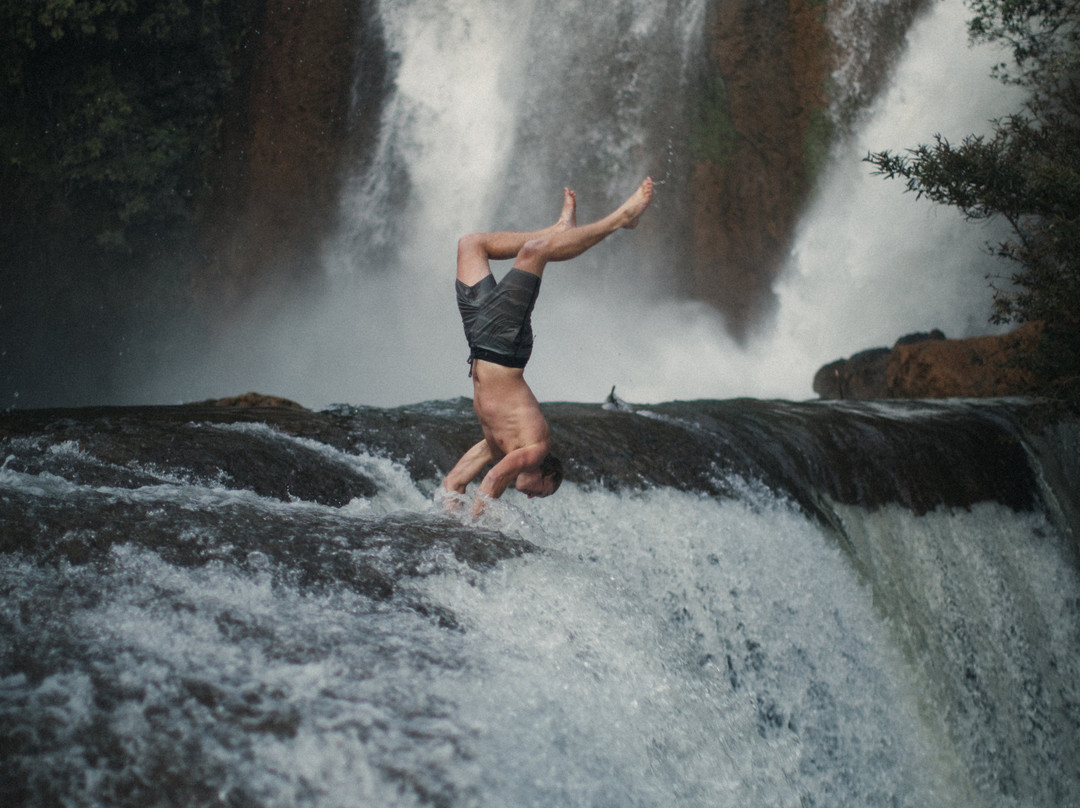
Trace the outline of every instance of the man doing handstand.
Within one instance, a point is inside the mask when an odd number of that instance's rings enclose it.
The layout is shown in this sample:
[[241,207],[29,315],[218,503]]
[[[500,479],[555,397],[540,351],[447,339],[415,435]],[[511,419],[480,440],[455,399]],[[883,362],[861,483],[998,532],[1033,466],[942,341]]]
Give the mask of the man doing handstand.
[[[462,456],[443,482],[445,491],[464,494],[467,486],[488,464],[494,464],[482,480],[473,508],[474,516],[482,512],[486,497],[499,498],[511,483],[530,498],[548,496],[556,491],[562,480],[562,463],[550,454],[550,429],[522,373],[532,351],[531,316],[546,263],[574,258],[621,228],[634,228],[651,200],[654,182],[647,177],[633,194],[613,212],[590,225],[576,225],[576,198],[573,190],[565,189],[563,208],[556,223],[540,231],[476,233],[465,236],[458,243],[456,292],[469,347],[475,411],[485,437]],[[515,259],[510,272],[497,284],[491,272],[490,260]]]

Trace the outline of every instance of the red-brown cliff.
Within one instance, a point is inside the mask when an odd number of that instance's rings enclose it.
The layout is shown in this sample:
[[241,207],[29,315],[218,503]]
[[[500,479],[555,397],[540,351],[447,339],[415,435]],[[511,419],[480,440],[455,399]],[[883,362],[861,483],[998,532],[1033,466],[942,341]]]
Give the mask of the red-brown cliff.
[[824,136],[815,129],[827,109],[826,82],[830,74],[832,45],[826,25],[824,5],[808,0],[774,0],[764,3],[741,0],[718,0],[706,30],[712,58],[722,81],[730,128],[724,153],[703,156],[695,162],[692,175],[694,244],[692,289],[695,296],[716,305],[725,315],[732,332],[742,337],[771,305],[770,288],[789,245],[791,234],[811,183],[813,139]]
[[823,366],[814,377],[813,389],[821,398],[842,399],[992,397],[1033,394],[1036,390],[1037,379],[1029,369],[1043,325],[1034,321],[1005,334],[948,340],[938,330],[930,334],[905,336],[892,348],[870,349]]
[[986,397],[1020,395],[1031,392],[1036,382],[1033,374],[1025,369],[1026,359],[1032,355],[1042,329],[1041,323],[1028,323],[1009,333],[953,340],[934,340],[896,346],[891,353],[886,371],[886,397],[897,398]]
[[211,170],[215,197],[209,209],[207,243],[210,263],[203,277],[215,294],[242,296],[257,286],[264,288],[276,279],[302,277],[335,210],[340,187],[341,165],[349,139],[348,113],[359,5],[349,0],[256,0],[253,21],[237,61],[237,82],[222,124],[223,154]]

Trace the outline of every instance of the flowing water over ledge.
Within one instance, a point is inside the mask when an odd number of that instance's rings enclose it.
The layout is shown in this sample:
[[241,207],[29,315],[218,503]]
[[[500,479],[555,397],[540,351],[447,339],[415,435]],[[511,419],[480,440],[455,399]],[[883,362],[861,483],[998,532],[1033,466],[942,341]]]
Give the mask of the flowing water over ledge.
[[0,791],[4,805],[757,806],[1055,806],[1080,804],[1080,591],[1075,530],[1078,431],[1067,423],[1036,431],[1030,405],[1017,401],[870,404],[702,401],[634,408],[560,403],[545,407],[570,476],[557,497],[527,502],[512,492],[475,525],[444,514],[432,498],[439,476],[478,435],[469,401],[452,400],[391,409],[341,407],[323,412],[182,407],[8,412],[0,418]]

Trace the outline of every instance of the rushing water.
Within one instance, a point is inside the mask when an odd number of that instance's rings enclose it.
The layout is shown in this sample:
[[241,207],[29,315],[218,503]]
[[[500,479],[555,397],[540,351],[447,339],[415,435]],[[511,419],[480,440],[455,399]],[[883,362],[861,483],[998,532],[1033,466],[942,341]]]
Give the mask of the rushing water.
[[440,474],[476,436],[467,400],[388,410],[342,408],[322,413],[185,408],[8,413],[0,419],[0,795],[3,805],[452,806],[1060,806],[1080,804],[1080,594],[1075,539],[1064,517],[1076,487],[1060,483],[1062,467],[1077,472],[1076,432],[1042,438],[1019,425],[1027,408],[1018,404],[804,405],[746,401],[670,404],[634,410],[558,404],[548,412],[570,479],[551,499],[527,501],[512,491],[476,525],[444,513],[432,496]]
[[935,3],[913,29],[891,85],[851,137],[838,144],[816,201],[799,230],[788,267],[777,287],[779,312],[747,346],[734,343],[715,309],[682,296],[689,159],[684,125],[687,88],[701,48],[705,5],[701,0],[621,0],[600,6],[549,0],[447,0],[438,3],[385,0],[374,7],[391,61],[390,80],[370,158],[357,168],[343,195],[340,234],[325,244],[322,268],[328,291],[281,309],[257,310],[221,328],[214,344],[173,357],[152,379],[136,378],[126,400],[153,403],[197,400],[254,389],[288,396],[314,407],[342,401],[389,405],[467,394],[459,323],[451,294],[456,239],[466,231],[497,228],[530,229],[550,223],[558,212],[563,184],[578,189],[581,220],[598,218],[627,196],[647,172],[659,182],[655,203],[637,231],[617,234],[580,259],[551,269],[533,320],[538,340],[529,376],[541,400],[600,401],[612,385],[637,402],[742,395],[806,399],[817,367],[865,348],[889,344],[905,333],[939,327],[953,338],[986,332],[990,297],[983,276],[1001,269],[982,249],[995,235],[871,175],[862,160],[868,150],[909,148],[940,131],[956,139],[1014,108],[1016,98],[988,75],[1000,52],[967,46],[961,0]]
[[[1078,557],[1080,438],[1074,426],[1038,427],[1039,413],[1023,402],[866,404],[703,401],[636,406],[544,405],[569,478],[555,498],[527,501],[511,491],[476,524],[444,511],[434,495],[441,475],[479,435],[468,401],[462,336],[450,296],[454,243],[459,232],[553,216],[564,181],[579,186],[583,219],[598,216],[632,189],[657,150],[679,161],[664,115],[680,103],[681,71],[699,43],[703,3],[618,1],[597,9],[541,0],[378,3],[395,74],[374,159],[343,201],[349,226],[326,250],[332,298],[303,302],[263,334],[254,315],[223,336],[223,349],[176,360],[132,399],[167,401],[256,388],[315,403],[337,400],[392,405],[444,395],[446,400],[388,409],[338,407],[320,412],[196,407],[7,412],[0,415],[0,804],[7,806],[684,806],[881,806],[1002,808],[1080,806],[1080,587]],[[871,304],[884,285],[869,223],[845,224],[841,204],[863,186],[838,167],[799,236],[773,337],[747,349],[733,347],[711,310],[667,296],[648,223],[550,277],[535,319],[538,347],[529,371],[540,398],[600,401],[614,383],[631,400],[740,394],[804,395],[818,363],[867,346],[851,312],[869,311],[889,334],[951,322],[911,322],[898,312],[940,299],[963,331],[968,311],[916,249],[885,310]],[[937,96],[904,76],[934,77],[960,16],[945,2],[916,31],[896,88],[872,122]],[[913,128],[879,144],[871,122],[866,148],[901,147],[928,134]],[[973,98],[980,65],[951,86]],[[889,227],[895,210],[886,203],[871,223]],[[659,222],[675,169],[655,201]]]

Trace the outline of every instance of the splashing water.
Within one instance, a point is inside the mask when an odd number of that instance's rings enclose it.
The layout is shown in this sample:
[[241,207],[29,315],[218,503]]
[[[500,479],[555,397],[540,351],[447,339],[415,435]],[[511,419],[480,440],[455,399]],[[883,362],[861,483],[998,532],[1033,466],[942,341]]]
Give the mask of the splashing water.
[[[650,484],[648,475],[617,476],[619,458],[541,501],[510,491],[474,525],[449,517],[432,500],[432,471],[471,418],[465,401],[388,410],[341,408],[333,413],[262,412],[213,408],[129,408],[6,415],[0,435],[0,797],[6,805],[147,806],[167,797],[176,804],[295,806],[826,806],[1015,808],[1076,805],[1080,788],[1075,765],[1080,724],[1080,589],[1073,542],[1038,508],[1014,510],[991,493],[1002,475],[966,447],[966,432],[1024,443],[1024,433],[1003,426],[1024,409],[1002,401],[982,411],[959,403],[883,405],[706,402],[613,412],[596,405],[558,405],[563,442],[584,450],[602,434],[604,446],[695,446],[699,457],[666,464],[660,451],[642,464],[674,484]],[[974,501],[918,515],[896,499],[905,488],[940,497],[932,476],[905,473],[910,453],[946,466]],[[1010,469],[1022,492],[1035,493],[1040,451],[1025,442]],[[752,456],[757,450],[797,458],[778,478]],[[859,503],[876,492],[892,498],[875,508]],[[828,516],[813,519],[784,490]]]

